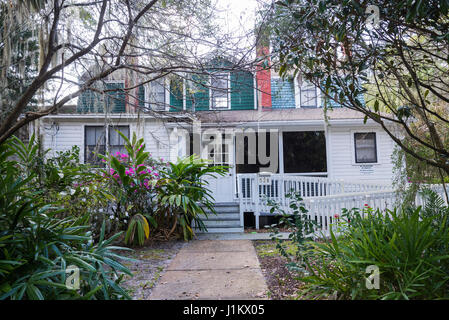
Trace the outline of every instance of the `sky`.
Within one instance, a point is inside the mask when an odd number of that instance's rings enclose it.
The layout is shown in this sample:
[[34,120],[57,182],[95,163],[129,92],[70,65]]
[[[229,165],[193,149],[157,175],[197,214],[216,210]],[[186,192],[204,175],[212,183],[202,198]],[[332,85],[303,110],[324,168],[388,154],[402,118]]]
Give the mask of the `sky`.
[[242,32],[241,27],[245,28],[244,32],[248,32],[254,26],[254,22],[255,12],[257,8],[258,4],[258,0],[218,0],[218,6],[220,10],[220,16],[222,17],[224,25],[227,25],[228,29],[227,31],[230,32],[236,31],[237,32]]

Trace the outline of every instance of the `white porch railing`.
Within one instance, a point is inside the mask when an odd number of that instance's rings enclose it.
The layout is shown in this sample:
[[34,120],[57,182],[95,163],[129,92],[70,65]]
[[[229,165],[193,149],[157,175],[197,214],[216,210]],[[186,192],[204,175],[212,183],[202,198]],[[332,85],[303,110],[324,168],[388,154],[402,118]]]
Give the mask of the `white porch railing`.
[[381,190],[379,191],[361,192],[357,193],[333,195],[329,196],[310,198],[304,199],[304,205],[308,212],[309,218],[316,221],[321,228],[322,233],[326,236],[330,236],[329,232],[331,225],[335,220],[335,215],[341,216],[343,208],[349,209],[356,208],[363,208],[367,206],[373,208],[382,210],[394,208],[396,201],[396,193],[392,190]]
[[354,182],[318,177],[286,175],[276,174],[269,175],[249,174],[238,174],[238,194],[240,205],[240,209],[241,225],[243,226],[243,212],[254,212],[256,219],[256,228],[259,228],[259,219],[260,215],[266,215],[270,213],[270,208],[267,204],[267,199],[274,200],[288,213],[289,209],[290,200],[285,196],[293,191],[298,192],[309,208],[309,213],[321,223],[323,227],[329,225],[334,214],[340,212],[342,208],[362,207],[365,203],[380,208],[384,205],[390,205],[394,193],[390,185],[366,183],[355,181]]
[[[259,226],[259,219],[261,215],[270,215],[271,207],[267,205],[267,200],[274,200],[287,213],[292,212],[289,206],[291,200],[285,196],[293,191],[298,192],[303,199],[304,204],[310,218],[316,221],[320,225],[324,235],[329,236],[329,229],[335,219],[336,214],[341,215],[343,209],[362,208],[366,206],[379,210],[392,209],[398,204],[397,194],[391,184],[377,184],[354,181],[339,180],[320,177],[274,174],[270,175],[258,174],[237,174],[238,188],[237,192],[240,204],[240,216],[241,226],[245,225],[243,219],[243,212],[254,212],[257,230]],[[438,193],[442,198],[446,200],[443,185],[428,185],[428,187]],[[415,200],[416,205],[424,205],[422,197],[418,194]]]

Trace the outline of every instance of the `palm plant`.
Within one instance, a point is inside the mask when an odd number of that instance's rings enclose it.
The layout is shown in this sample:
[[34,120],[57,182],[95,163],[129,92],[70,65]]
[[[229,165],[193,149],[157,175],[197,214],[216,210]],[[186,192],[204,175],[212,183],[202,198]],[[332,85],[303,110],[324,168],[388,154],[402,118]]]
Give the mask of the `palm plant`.
[[178,160],[176,163],[169,163],[168,167],[162,171],[162,177],[158,182],[158,191],[157,195],[158,205],[158,218],[166,221],[171,221],[171,227],[166,236],[167,238],[171,236],[178,226],[181,228],[184,239],[188,240],[193,238],[194,234],[193,226],[196,225],[199,230],[207,230],[202,220],[201,216],[207,218],[206,209],[215,214],[214,203],[214,199],[210,191],[207,187],[209,182],[203,178],[210,177],[214,177],[225,174],[227,170],[227,166],[210,166],[209,162],[193,155]]

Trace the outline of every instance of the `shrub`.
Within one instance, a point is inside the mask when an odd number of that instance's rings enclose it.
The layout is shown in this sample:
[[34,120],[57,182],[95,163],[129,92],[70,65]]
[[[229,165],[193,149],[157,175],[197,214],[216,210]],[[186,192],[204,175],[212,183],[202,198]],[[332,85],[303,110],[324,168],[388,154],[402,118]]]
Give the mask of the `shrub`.
[[[312,247],[306,255],[306,266],[311,275],[301,278],[308,284],[301,293],[308,297],[333,297],[339,299],[437,299],[449,297],[449,268],[447,215],[437,217],[428,214],[429,208],[412,208],[388,210],[384,211],[367,209],[345,210],[338,224],[342,233],[338,239],[331,229],[331,240],[321,243],[311,243]],[[366,268],[370,265],[376,265],[380,271],[380,289],[367,289],[365,282],[367,275]],[[440,220],[436,225],[435,219]]]
[[[125,244],[133,244],[135,239],[142,246],[144,241],[143,241],[140,235],[144,235],[147,239],[149,235],[147,228],[148,220],[155,228],[157,225],[153,216],[155,205],[154,200],[158,186],[159,174],[156,166],[161,166],[150,157],[149,153],[144,151],[145,147],[143,139],[137,139],[135,132],[132,139],[129,139],[120,132],[118,132],[124,140],[127,153],[118,153],[107,156],[102,156],[103,160],[107,165],[106,169],[101,170],[102,176],[108,179],[108,185],[114,195],[115,204],[112,211],[110,219],[115,225],[115,230],[122,230],[127,228],[125,240]],[[137,232],[138,237],[133,236]]]
[[[102,176],[107,178],[110,192],[115,198],[115,204],[110,219],[115,225],[116,230],[128,229],[125,235],[125,243],[142,245],[151,233],[161,235],[167,239],[173,234],[182,234],[185,240],[192,239],[194,233],[193,228],[195,224],[201,231],[206,229],[201,219],[207,216],[205,208],[213,212],[213,198],[210,191],[207,187],[208,183],[205,177],[225,174],[227,168],[223,166],[211,166],[208,161],[202,160],[193,156],[180,159],[175,163],[164,163],[155,161],[145,149],[144,139],[137,139],[135,132],[131,140],[118,131],[124,140],[127,154],[118,152],[108,156],[102,156],[103,160],[107,165],[105,169],[101,170]],[[148,231],[151,225],[153,231]]]
[[[273,233],[271,234],[272,240],[276,241],[276,247],[284,257],[285,257],[289,260],[288,267],[299,272],[305,272],[305,266],[302,256],[306,253],[309,246],[309,241],[315,239],[318,228],[318,224],[313,220],[310,217],[307,210],[301,202],[302,198],[298,192],[292,192],[286,195],[286,197],[289,201],[289,207],[292,212],[287,213],[282,209],[278,203],[272,200],[267,201],[268,205],[271,206],[270,211],[271,214],[276,214],[281,216],[279,223],[271,226]],[[279,228],[282,227],[293,230],[289,235],[289,240],[291,240],[296,247],[294,260],[290,255],[286,245],[283,240],[279,237]]]
[[[16,160],[11,160],[12,155],[17,157],[17,149],[7,144],[2,144],[0,150],[0,299],[112,299],[129,298],[126,292],[119,286],[124,274],[131,275],[130,271],[120,263],[120,259],[127,259],[118,255],[113,251],[122,248],[111,246],[117,240],[118,234],[108,239],[104,238],[104,223],[98,243],[94,244],[90,230],[90,226],[85,224],[85,217],[75,217],[59,218],[66,208],[59,207],[57,203],[47,203],[42,197],[46,190],[36,189],[32,182],[38,179],[35,173],[23,171],[23,167]],[[69,265],[75,265],[79,270],[79,289],[66,287],[66,272]]]

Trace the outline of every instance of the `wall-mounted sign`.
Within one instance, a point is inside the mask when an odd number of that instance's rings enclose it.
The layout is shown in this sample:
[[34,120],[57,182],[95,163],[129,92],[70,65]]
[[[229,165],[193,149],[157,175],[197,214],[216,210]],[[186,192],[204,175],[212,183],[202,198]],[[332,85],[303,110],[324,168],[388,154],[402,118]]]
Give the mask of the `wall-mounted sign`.
[[361,165],[360,168],[360,174],[363,175],[369,175],[374,173],[374,166],[372,165]]

